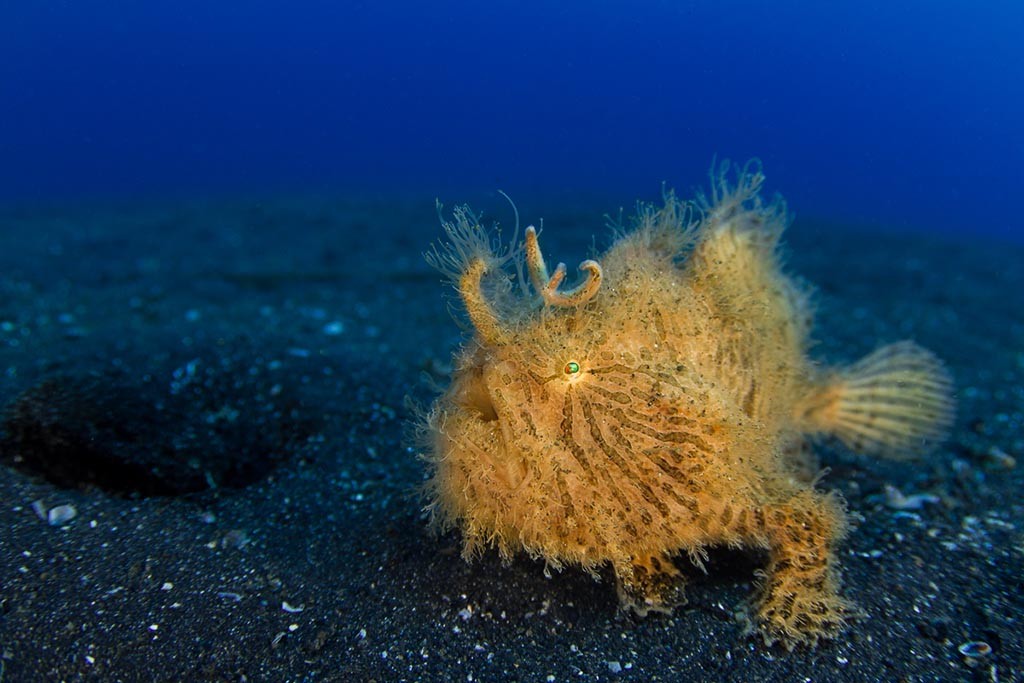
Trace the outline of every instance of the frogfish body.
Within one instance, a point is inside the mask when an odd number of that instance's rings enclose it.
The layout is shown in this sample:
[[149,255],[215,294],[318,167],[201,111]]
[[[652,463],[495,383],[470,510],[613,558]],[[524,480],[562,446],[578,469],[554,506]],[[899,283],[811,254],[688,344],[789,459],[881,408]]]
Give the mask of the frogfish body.
[[[683,554],[700,565],[709,546],[750,547],[766,551],[767,563],[749,614],[766,640],[791,646],[838,635],[854,608],[840,595],[835,548],[845,531],[845,512],[839,495],[816,490],[808,437],[832,434],[854,450],[879,455],[904,455],[940,441],[952,418],[949,377],[935,356],[909,341],[885,346],[847,368],[822,368],[807,357],[811,318],[807,289],[783,273],[777,252],[787,215],[781,201],[766,203],[758,196],[764,178],[756,164],[749,164],[729,183],[725,167],[713,175],[711,196],[686,204],[668,192],[662,207],[642,206],[631,229],[623,230],[602,258],[581,263],[581,284],[563,288],[564,264],[549,273],[534,228],[527,229],[523,245],[497,245],[464,206],[444,226],[449,242],[426,257],[454,282],[474,332],[458,355],[449,387],[425,415],[421,432],[431,470],[428,492],[430,513],[441,528],[459,527],[467,559],[488,545],[507,557],[521,550],[556,567],[575,564],[592,573],[607,563],[614,569],[621,606],[639,613],[667,612],[684,602],[684,576],[673,560]],[[530,287],[515,288],[509,263],[527,271]]]

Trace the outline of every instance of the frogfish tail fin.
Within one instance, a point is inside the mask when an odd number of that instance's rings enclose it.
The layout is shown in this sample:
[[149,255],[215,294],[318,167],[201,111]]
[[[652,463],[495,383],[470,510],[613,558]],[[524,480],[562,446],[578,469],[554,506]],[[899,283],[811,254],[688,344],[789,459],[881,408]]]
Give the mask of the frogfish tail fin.
[[933,447],[944,440],[953,420],[955,409],[950,375],[936,355],[911,342],[905,341],[882,347],[850,366],[834,374],[815,386],[797,406],[795,417],[802,430],[811,433],[834,435],[852,450],[869,454],[891,457],[906,457]]

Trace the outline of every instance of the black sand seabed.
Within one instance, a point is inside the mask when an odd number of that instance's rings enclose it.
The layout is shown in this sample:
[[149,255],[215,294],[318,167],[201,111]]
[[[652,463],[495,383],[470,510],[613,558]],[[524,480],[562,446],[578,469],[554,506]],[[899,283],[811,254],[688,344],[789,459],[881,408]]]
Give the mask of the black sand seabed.
[[[841,681],[1024,680],[1024,515],[1022,469],[1010,460],[1024,455],[1024,247],[920,235],[884,236],[800,221],[788,233],[789,268],[818,287],[817,359],[850,361],[882,342],[912,337],[944,357],[957,381],[959,413],[952,439],[936,453],[915,463],[870,460],[822,443],[823,487],[840,489],[849,504],[853,527],[841,550],[845,591],[867,614],[838,641],[788,654],[744,635],[734,614],[750,592],[758,558],[735,552],[714,553],[707,577],[692,569],[688,605],[672,616],[637,619],[618,614],[611,575],[597,582],[576,569],[546,575],[543,564],[522,557],[505,567],[493,552],[468,565],[459,557],[457,536],[429,534],[416,491],[425,471],[404,440],[407,393],[422,404],[433,395],[422,375],[443,378],[461,331],[447,312],[441,281],[419,256],[440,233],[431,202],[281,201],[108,210],[5,210],[0,213],[0,400],[7,408],[0,479],[0,681],[220,681],[619,681]],[[520,200],[523,215],[546,217],[545,249],[571,264],[585,257],[593,239],[607,246],[599,203],[572,212]],[[929,494],[918,509],[894,509],[886,484],[908,495]],[[964,657],[958,649],[973,640],[989,644],[988,656]]]

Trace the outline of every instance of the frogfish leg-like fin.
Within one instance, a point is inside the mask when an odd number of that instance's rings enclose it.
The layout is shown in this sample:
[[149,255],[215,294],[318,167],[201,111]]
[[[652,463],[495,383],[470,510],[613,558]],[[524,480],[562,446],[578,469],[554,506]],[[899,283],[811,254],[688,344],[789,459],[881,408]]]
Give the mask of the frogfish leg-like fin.
[[674,564],[671,558],[666,555],[644,555],[615,563],[617,586],[621,609],[631,611],[642,617],[651,612],[671,613],[674,608],[686,603],[685,590],[685,577]]

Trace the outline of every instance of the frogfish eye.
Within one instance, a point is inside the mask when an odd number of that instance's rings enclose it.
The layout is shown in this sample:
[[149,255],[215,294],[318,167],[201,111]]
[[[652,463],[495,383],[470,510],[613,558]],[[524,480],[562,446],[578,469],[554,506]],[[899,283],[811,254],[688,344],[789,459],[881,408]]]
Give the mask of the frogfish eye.
[[580,366],[578,362],[574,361],[570,361],[565,365],[564,369],[564,373],[571,376],[580,373]]

